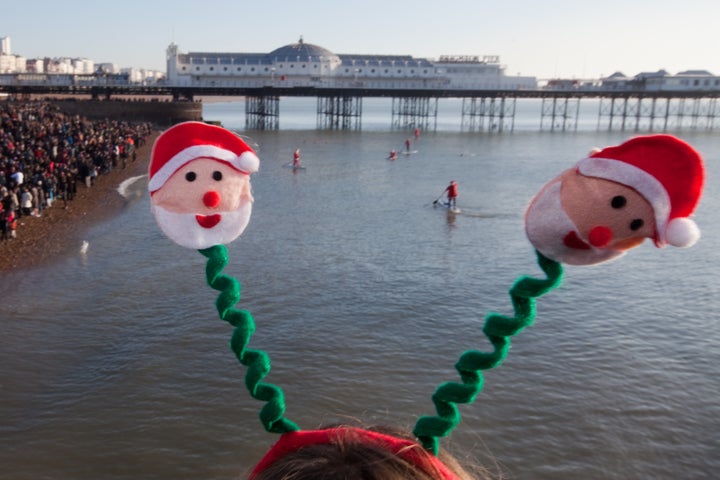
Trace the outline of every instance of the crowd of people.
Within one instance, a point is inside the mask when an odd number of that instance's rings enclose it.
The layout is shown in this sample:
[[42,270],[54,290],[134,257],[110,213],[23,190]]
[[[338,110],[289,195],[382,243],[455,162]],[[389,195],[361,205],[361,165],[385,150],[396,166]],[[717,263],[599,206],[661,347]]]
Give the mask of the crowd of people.
[[147,122],[138,123],[116,120],[89,120],[83,116],[63,114],[57,106],[45,101],[0,101],[0,241],[8,241],[17,237],[18,219],[27,216],[41,217],[44,209],[56,205],[64,208],[74,199],[78,188],[91,188],[97,176],[109,173],[113,168],[125,168],[129,162],[135,160],[137,150],[151,133],[153,128],[152,124]]

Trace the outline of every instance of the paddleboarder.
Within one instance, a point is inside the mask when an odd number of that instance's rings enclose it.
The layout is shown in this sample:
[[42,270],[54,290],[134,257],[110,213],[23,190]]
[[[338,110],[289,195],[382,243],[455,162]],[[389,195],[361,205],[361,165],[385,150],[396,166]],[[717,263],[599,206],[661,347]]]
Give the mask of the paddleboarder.
[[456,205],[456,201],[458,194],[458,188],[457,183],[451,180],[448,186],[444,192],[447,196],[448,200],[448,207],[455,209]]

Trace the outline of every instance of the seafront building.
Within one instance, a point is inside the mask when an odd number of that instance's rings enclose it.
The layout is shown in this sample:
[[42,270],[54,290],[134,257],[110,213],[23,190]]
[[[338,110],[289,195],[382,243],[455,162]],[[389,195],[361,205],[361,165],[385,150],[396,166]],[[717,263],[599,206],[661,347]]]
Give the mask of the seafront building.
[[402,55],[336,54],[325,48],[305,42],[300,38],[298,42],[283,46],[268,53],[234,53],[198,52],[182,53],[174,42],[167,48],[167,84],[177,86],[253,87],[264,86],[286,87],[305,86],[342,88],[347,87],[363,88],[464,89],[505,90],[536,89],[538,85],[537,78],[530,76],[508,76],[498,56],[446,55],[436,60]]
[[286,87],[307,86],[339,88],[347,87],[364,88],[487,90],[531,90],[539,88],[555,90],[712,91],[720,90],[720,77],[704,70],[692,70],[671,74],[664,70],[644,72],[629,77],[619,71],[605,78],[586,81],[575,79],[558,79],[540,80],[532,76],[510,76],[497,55],[445,55],[437,59],[415,58],[408,55],[382,55],[336,54],[325,48],[305,42],[301,37],[298,42],[283,46],[268,53],[180,52],[178,45],[171,43],[167,49],[166,84],[175,86],[230,87],[259,87],[263,86]]
[[[0,37],[0,74],[16,74],[15,80],[20,82],[29,83],[45,82],[51,84],[58,85],[72,81],[74,76],[99,76],[116,75],[120,78],[126,78],[128,82],[139,84],[154,83],[165,77],[165,73],[151,70],[134,68],[120,68],[115,64],[110,62],[102,63],[97,63],[90,59],[77,57],[39,58],[31,59],[12,53],[10,36]],[[52,79],[47,75],[55,75]],[[83,79],[86,84],[87,79]]]
[[663,70],[641,73],[632,77],[617,72],[605,78],[585,80],[556,78],[541,80],[531,76],[509,75],[497,55],[444,55],[436,59],[418,58],[408,55],[337,54],[323,47],[299,40],[266,53],[218,52],[184,52],[173,42],[166,48],[166,72],[151,72],[134,69],[118,69],[114,64],[99,64],[83,59],[47,59],[26,60],[11,53],[9,38],[5,37],[0,44],[0,94],[24,97],[36,93],[90,94],[93,100],[136,95],[165,96],[172,100],[167,112],[154,112],[164,123],[186,118],[202,118],[201,109],[181,108],[178,103],[192,104],[197,96],[225,95],[244,98],[247,129],[278,129],[281,97],[308,96],[317,98],[317,127],[323,129],[360,128],[364,97],[392,98],[391,121],[394,128],[418,127],[435,129],[439,100],[450,98],[461,99],[462,129],[513,130],[517,101],[540,99],[540,129],[577,129],[581,99],[599,99],[598,126],[654,130],[689,126],[693,128],[714,128],[720,124],[720,77],[701,69],[671,74]]
[[715,91],[720,90],[720,78],[705,70],[691,70],[680,72],[674,75],[669,74],[666,70],[659,70],[656,72],[643,72],[632,77],[625,76],[622,72],[617,72],[606,78],[602,79],[601,85],[605,88],[611,90],[625,90],[629,89],[633,90],[658,91]]
[[10,73],[23,72],[25,71],[26,59],[23,57],[17,55],[13,55],[11,49],[11,41],[10,37],[5,36],[0,38],[0,73]]
[[11,37],[3,36],[0,40],[0,84],[28,85],[47,84],[57,85],[94,84],[106,85],[110,80],[122,85],[154,85],[189,87],[227,87],[231,88],[290,87],[408,89],[430,89],[516,91],[520,90],[609,91],[699,92],[720,90],[720,77],[705,70],[690,70],[672,74],[664,70],[642,72],[630,77],[618,71],[604,78],[586,80],[570,79],[538,79],[533,76],[508,75],[498,55],[444,55],[437,59],[417,58],[407,55],[335,54],[328,49],[299,40],[266,53],[181,52],[178,45],[171,43],[166,50],[166,72],[134,68],[120,68],[112,63],[96,63],[90,59],[66,57],[29,59],[11,52]]

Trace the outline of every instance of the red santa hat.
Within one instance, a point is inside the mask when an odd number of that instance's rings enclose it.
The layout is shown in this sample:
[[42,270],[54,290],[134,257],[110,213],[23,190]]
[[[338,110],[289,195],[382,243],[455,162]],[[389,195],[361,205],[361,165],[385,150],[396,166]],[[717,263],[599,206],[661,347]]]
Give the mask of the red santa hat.
[[689,247],[699,239],[700,231],[694,221],[688,218],[694,211],[700,199],[704,182],[704,169],[701,157],[689,144],[671,135],[661,134],[635,137],[618,146],[609,147],[593,152],[589,157],[579,161],[578,170],[583,175],[611,180],[634,189],[642,195],[653,207],[656,225],[655,242],[659,248],[668,244],[680,247]]
[[153,147],[149,169],[149,179],[148,190],[153,192],[161,188],[165,183],[177,170],[190,161],[200,158],[210,158],[225,162],[242,173],[247,174],[256,172],[259,167],[259,159],[251,148],[236,134],[224,128],[206,123],[190,121],[175,125],[164,132],[157,139]]

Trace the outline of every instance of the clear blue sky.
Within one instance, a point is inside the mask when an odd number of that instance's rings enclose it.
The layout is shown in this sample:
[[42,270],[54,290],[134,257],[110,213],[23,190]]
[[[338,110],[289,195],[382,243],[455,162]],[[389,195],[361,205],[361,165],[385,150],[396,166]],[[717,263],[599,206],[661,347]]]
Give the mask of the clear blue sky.
[[297,41],[302,34],[305,42],[319,45],[335,53],[398,54],[436,58],[442,54],[471,55],[499,55],[509,74],[531,75],[543,79],[554,77],[596,78],[620,71],[628,75],[664,68],[671,73],[700,68],[720,76],[720,38],[717,25],[720,18],[720,0],[606,0],[602,1],[516,0],[447,0],[443,1],[365,0],[359,2],[330,0],[193,0],[125,0],[114,2],[103,0],[0,0],[0,36],[10,36],[12,53],[28,57],[86,57],[98,63],[109,62],[122,66],[165,70],[165,48],[174,41],[181,51],[248,52],[264,53]]

